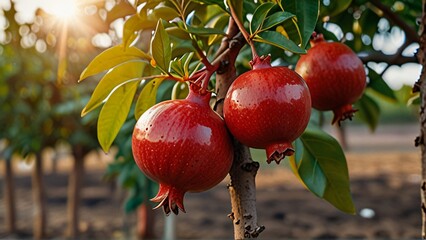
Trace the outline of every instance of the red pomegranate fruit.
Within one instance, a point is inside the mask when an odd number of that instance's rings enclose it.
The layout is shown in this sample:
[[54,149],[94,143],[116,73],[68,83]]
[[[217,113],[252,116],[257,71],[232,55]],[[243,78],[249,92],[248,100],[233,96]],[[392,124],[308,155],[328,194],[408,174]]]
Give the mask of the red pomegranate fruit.
[[352,108],[352,104],[361,97],[366,86],[366,76],[363,64],[356,54],[347,46],[338,42],[326,42],[322,34],[313,34],[311,41],[311,47],[306,54],[301,56],[296,66],[295,71],[301,75],[308,85],[312,99],[312,107],[318,110],[323,111],[331,110],[335,113],[331,124],[342,121],[348,118],[351,119],[356,110]]
[[267,162],[276,161],[278,164],[285,156],[289,156],[295,153],[291,143],[303,133],[309,121],[311,110],[311,100],[309,91],[303,79],[295,72],[285,67],[271,67],[270,62],[270,56],[254,58],[251,64],[253,69],[244,73],[237,77],[230,87],[224,101],[224,117],[227,127],[237,140],[249,147],[266,149],[267,157]]
[[201,94],[191,89],[187,98],[182,100],[171,100],[159,103],[145,112],[136,123],[132,138],[132,150],[135,161],[139,168],[149,177],[160,184],[158,194],[150,201],[159,202],[158,207],[163,206],[165,213],[169,215],[171,211],[178,215],[179,209],[185,213],[183,201],[185,192],[200,192],[211,188],[223,180],[229,171],[233,160],[233,145],[223,119],[209,107],[210,93]]

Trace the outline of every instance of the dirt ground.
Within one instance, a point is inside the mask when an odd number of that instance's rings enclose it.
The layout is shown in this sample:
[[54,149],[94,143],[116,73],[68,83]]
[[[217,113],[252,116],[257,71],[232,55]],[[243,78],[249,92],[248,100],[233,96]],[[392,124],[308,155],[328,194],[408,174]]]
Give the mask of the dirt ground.
[[[372,134],[364,127],[351,127],[347,133],[349,148],[346,153],[351,179],[351,189],[357,212],[356,216],[342,213],[323,200],[317,198],[302,186],[290,171],[281,166],[269,166],[262,164],[257,179],[257,207],[259,224],[264,225],[267,229],[261,234],[260,239],[333,239],[337,238],[356,239],[420,239],[421,222],[419,188],[420,182],[420,150],[412,146],[418,130],[417,125],[391,126],[380,126],[376,133]],[[87,171],[85,176],[81,210],[81,239],[133,239],[134,233],[135,214],[124,214],[122,208],[125,192],[109,183],[102,181],[103,170],[108,159],[88,159],[86,163]],[[204,193],[187,194],[185,200],[186,214],[179,214],[175,219],[175,227],[178,239],[232,239],[233,235],[232,222],[227,216],[231,209],[225,182]],[[49,173],[50,166],[46,167],[48,172],[45,177],[47,188],[49,238],[61,238],[66,228],[66,201],[67,167],[65,159],[56,174]],[[28,168],[23,165],[15,166],[19,174],[16,177],[17,206],[19,234],[11,236],[5,234],[4,217],[3,189],[0,194],[0,238],[24,239],[32,237],[31,228],[32,220],[31,181]],[[156,213],[156,234],[160,239],[163,235],[165,219],[160,209]],[[0,177],[2,189],[4,178]],[[333,129],[328,130],[333,133]]]

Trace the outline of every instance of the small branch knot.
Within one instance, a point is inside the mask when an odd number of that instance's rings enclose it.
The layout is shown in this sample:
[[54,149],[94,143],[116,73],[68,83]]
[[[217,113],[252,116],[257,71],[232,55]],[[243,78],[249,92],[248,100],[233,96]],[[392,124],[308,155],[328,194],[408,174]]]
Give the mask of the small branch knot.
[[220,63],[220,64],[216,72],[216,74],[223,74],[227,72],[229,68],[230,64],[229,60],[222,60]]
[[260,165],[258,162],[252,161],[254,162],[245,163],[241,165],[241,167],[244,171],[249,172],[257,171],[259,169]]
[[417,136],[415,139],[414,143],[415,142],[414,146],[415,144],[415,147],[417,147],[424,143],[424,138],[421,136]]
[[262,232],[266,229],[265,228],[264,226],[259,226],[254,229],[249,225],[245,226],[245,232],[244,234],[245,238],[257,238],[260,234]]

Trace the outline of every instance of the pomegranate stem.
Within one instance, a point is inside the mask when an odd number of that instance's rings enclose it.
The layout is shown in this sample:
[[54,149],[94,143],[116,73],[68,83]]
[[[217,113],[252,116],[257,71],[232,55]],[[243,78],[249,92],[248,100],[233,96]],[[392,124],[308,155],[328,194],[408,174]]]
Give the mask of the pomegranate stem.
[[234,20],[240,31],[244,37],[247,43],[250,47],[252,51],[252,57],[253,59],[258,58],[258,55],[253,42],[252,40],[252,36],[248,33],[243,24],[238,17],[236,13],[234,8],[233,8],[232,4],[229,4],[230,12],[231,10],[231,15]]

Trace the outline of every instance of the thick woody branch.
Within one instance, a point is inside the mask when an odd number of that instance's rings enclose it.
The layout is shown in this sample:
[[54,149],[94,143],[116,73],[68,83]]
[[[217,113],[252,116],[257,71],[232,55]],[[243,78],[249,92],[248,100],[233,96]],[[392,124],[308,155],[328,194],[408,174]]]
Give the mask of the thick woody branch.
[[422,69],[420,77],[413,89],[415,91],[420,91],[421,102],[420,111],[420,116],[419,120],[420,124],[420,135],[416,139],[415,144],[421,148],[422,180],[420,188],[421,202],[422,224],[422,239],[426,239],[426,144],[425,140],[426,128],[426,111],[425,113],[426,105],[426,28],[426,0],[422,0],[422,16],[419,33],[420,37],[419,43],[420,45],[417,57],[419,61],[422,66]]
[[385,62],[389,64],[390,65],[396,65],[400,66],[407,63],[418,63],[418,60],[416,56],[406,57],[408,56],[396,55],[387,55],[381,52],[377,51],[371,51],[369,52],[362,52],[358,54],[359,58],[361,59],[363,63],[373,62],[377,62],[377,63],[381,62]]
[[[228,187],[231,199],[232,211],[229,215],[234,225],[234,239],[256,238],[265,228],[257,225],[256,194],[255,177],[260,164],[253,161],[250,155],[249,148],[234,140],[234,161],[230,173],[230,183]],[[231,17],[229,25],[227,38],[223,40],[213,64],[221,63],[216,73],[216,86],[217,102],[214,109],[221,115],[223,115],[223,101],[229,87],[236,77],[235,61],[240,50],[245,45],[245,41],[238,29]]]
[[412,42],[419,42],[419,37],[416,31],[410,26],[387,6],[382,3],[381,1],[377,0],[370,0],[371,5],[372,4],[383,12],[384,16],[394,24],[401,28],[405,33],[408,40]]

